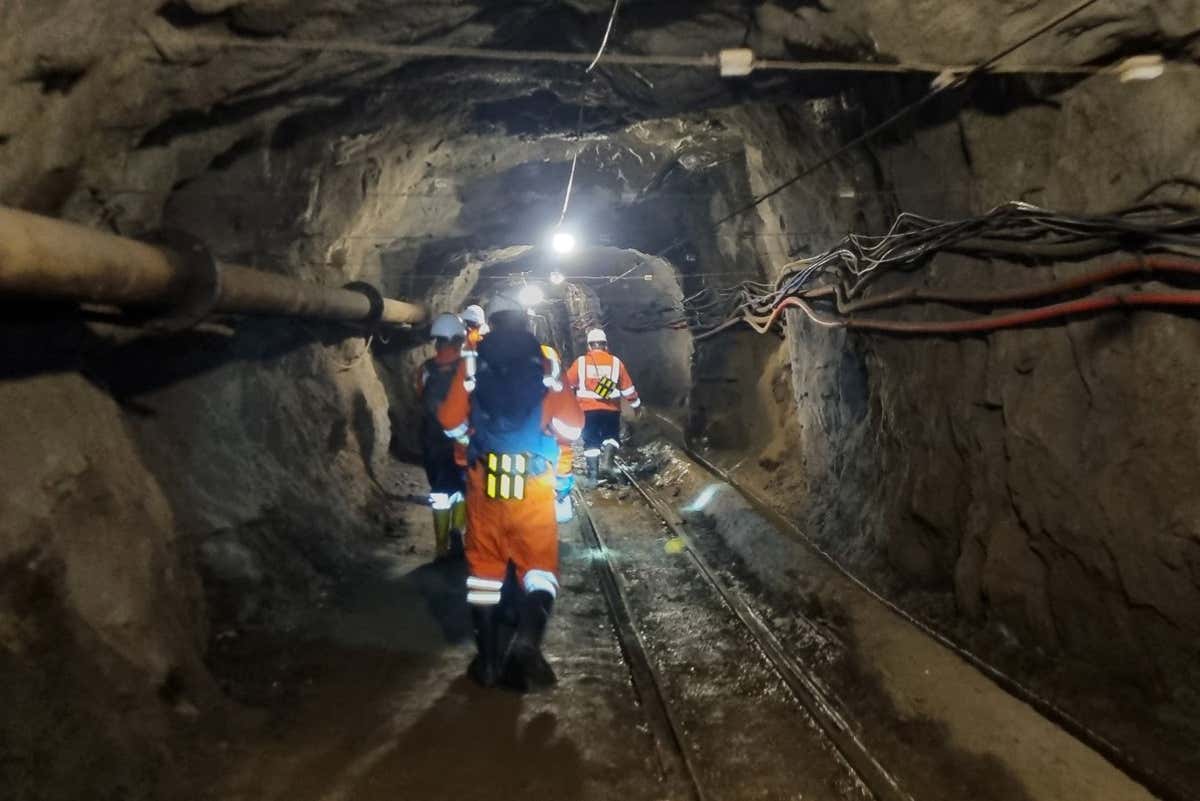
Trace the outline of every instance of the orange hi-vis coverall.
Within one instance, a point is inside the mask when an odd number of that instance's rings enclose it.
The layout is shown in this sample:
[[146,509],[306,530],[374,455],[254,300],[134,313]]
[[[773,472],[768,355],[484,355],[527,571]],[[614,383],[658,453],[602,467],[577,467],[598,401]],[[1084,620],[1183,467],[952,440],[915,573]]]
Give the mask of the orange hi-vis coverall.
[[[619,358],[604,349],[594,349],[576,359],[566,373],[565,384],[574,390],[584,411],[608,411],[619,412],[622,398],[630,403],[631,408],[638,408],[642,403],[627,368]],[[611,387],[607,393],[603,391],[606,386]]]
[[[573,469],[574,453],[572,445],[575,440],[565,440],[556,434],[559,440],[560,452],[556,472],[559,480],[558,484],[560,496],[569,491],[573,483]],[[557,350],[549,345],[544,344],[541,346],[544,359],[547,361],[547,376],[546,381],[548,388],[555,390],[563,389],[562,377],[561,358]]]
[[[457,361],[461,369],[462,346],[446,345],[437,349],[434,357],[423,364],[416,374],[416,391],[418,399],[423,399],[426,385],[430,378],[432,366],[445,366]],[[466,445],[461,441],[455,441],[453,445],[454,461],[457,466],[466,467]]]
[[[555,514],[555,464],[546,464],[538,475],[525,475],[523,499],[490,498],[486,488],[487,470],[482,459],[467,468],[467,508],[469,536],[464,549],[470,575],[467,582],[468,603],[483,606],[498,604],[509,560],[515,565],[518,580],[528,592],[543,590],[556,597],[558,588],[558,541]],[[580,436],[584,420],[583,413],[571,391],[549,389],[542,402],[542,427],[560,442],[573,441]],[[439,419],[448,436],[455,438],[470,434],[471,393],[466,386],[465,368],[461,367],[439,412]]]

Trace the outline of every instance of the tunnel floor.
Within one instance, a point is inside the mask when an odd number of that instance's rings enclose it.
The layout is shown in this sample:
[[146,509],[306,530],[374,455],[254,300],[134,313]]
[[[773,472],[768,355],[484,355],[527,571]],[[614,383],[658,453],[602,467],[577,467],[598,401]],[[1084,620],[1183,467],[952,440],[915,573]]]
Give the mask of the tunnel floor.
[[[223,734],[222,752],[195,762],[192,788],[209,801],[264,799],[488,799],[548,797],[576,799],[953,799],[1152,798],[1103,759],[811,560],[798,562],[761,543],[776,532],[671,446],[657,442],[627,455],[632,472],[671,512],[650,505],[624,480],[586,494],[586,512],[560,530],[563,590],[545,647],[561,681],[551,692],[526,696],[478,688],[463,676],[473,648],[462,589],[466,569],[458,562],[434,563],[420,470],[403,464],[384,482],[393,496],[398,535],[375,549],[330,603],[290,638],[219,640],[213,668],[244,711],[238,724]],[[863,778],[766,658],[762,647],[684,555],[686,546],[721,566],[717,578],[761,617],[896,786],[894,796]],[[630,633],[623,633],[602,584],[609,564],[645,657],[659,679],[657,702],[632,667]],[[788,578],[782,589],[756,577],[762,569],[751,552]],[[670,710],[674,734],[655,725],[649,706],[660,701]],[[673,771],[664,737],[675,740],[687,769]],[[588,526],[602,536],[606,553],[590,544]]]

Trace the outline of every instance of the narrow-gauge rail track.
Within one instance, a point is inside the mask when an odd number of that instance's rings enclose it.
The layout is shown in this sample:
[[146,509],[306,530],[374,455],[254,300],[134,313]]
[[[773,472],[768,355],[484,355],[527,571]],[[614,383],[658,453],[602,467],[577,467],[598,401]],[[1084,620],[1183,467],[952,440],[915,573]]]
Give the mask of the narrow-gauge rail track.
[[[822,547],[759,494],[739,481],[729,470],[722,468],[691,447],[678,424],[664,415],[653,413],[658,423],[679,435],[671,439],[689,459],[715,479],[731,488],[761,515],[783,532],[787,532],[854,585],[916,629],[979,671],[1007,693],[1029,705],[1047,719],[1096,752],[1131,779],[1166,801],[1196,801],[1196,795],[1169,777],[1141,763],[1129,752],[1046,697],[978,655],[933,624],[910,612],[876,590]],[[626,471],[626,475],[641,494],[646,497],[644,487]]]
[[[791,656],[763,620],[694,548],[687,545],[687,536],[670,507],[622,467],[622,471],[649,509],[683,545],[681,556],[685,556],[694,576],[719,600],[778,679],[808,716],[860,783],[878,801],[913,801],[909,794],[867,748],[810,671]],[[619,642],[659,749],[659,758],[668,781],[684,784],[691,798],[703,799],[711,797],[689,749],[689,735],[664,688],[665,682],[638,629],[622,572],[606,542],[603,530],[581,496],[579,502],[584,540],[597,554],[597,572]],[[797,718],[804,714],[797,708]]]
[[633,616],[621,586],[620,575],[612,561],[604,539],[582,498],[577,496],[577,507],[581,512],[582,522],[581,529],[585,544],[603,558],[593,562],[601,591],[605,599],[616,636],[657,748],[664,778],[669,785],[687,792],[693,801],[708,801],[685,742],[685,733],[670,705],[659,672],[649,657],[644,643],[633,621]]

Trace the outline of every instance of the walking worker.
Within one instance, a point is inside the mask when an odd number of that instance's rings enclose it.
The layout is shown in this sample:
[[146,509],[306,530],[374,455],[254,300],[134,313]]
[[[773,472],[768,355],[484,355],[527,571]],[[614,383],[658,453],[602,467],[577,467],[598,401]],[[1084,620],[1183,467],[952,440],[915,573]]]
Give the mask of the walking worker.
[[475,353],[482,339],[489,331],[484,311],[481,306],[472,304],[466,307],[462,312],[460,316],[466,330],[466,342],[464,351]]
[[489,329],[483,308],[478,305],[473,304],[466,307],[460,315],[466,330],[466,338],[462,353],[464,361],[468,391],[473,390],[476,365],[476,358],[479,346],[485,336],[489,333]]
[[[574,517],[574,511],[571,495],[575,479],[573,469],[574,452],[573,441],[565,441],[559,438],[560,452],[556,470],[556,518],[558,523],[570,522]],[[563,390],[561,358],[557,350],[548,344],[542,344],[542,352],[546,362],[547,376],[544,380],[548,388],[557,391]]]
[[584,450],[587,466],[587,484],[594,487],[601,474],[612,475],[615,452],[619,448],[621,409],[621,400],[627,401],[632,409],[640,411],[641,401],[626,365],[615,355],[609,352],[606,333],[600,329],[593,329],[587,333],[587,353],[576,360],[566,372],[565,384],[575,392],[586,418],[583,434]]
[[[468,382],[465,366],[460,368],[438,413],[447,438],[468,437],[467,508],[469,535],[465,551],[468,568],[467,598],[472,614],[478,652],[467,671],[471,678],[485,687],[501,684],[523,691],[542,689],[555,684],[557,678],[540,649],[559,586],[557,525],[555,519],[555,466],[559,457],[559,442],[578,439],[585,419],[574,397],[568,390],[551,388],[547,364],[537,339],[528,329],[526,312],[519,302],[502,294],[489,307],[490,331],[478,348],[473,386]],[[524,594],[519,603],[518,624],[510,644],[502,642],[497,610],[510,562]]]
[[465,462],[465,446],[446,438],[437,414],[459,369],[462,360],[461,353],[466,335],[465,327],[457,316],[447,313],[437,316],[430,330],[435,344],[435,355],[423,363],[417,374],[417,394],[423,409],[421,435],[424,467],[430,487],[430,505],[433,513],[435,540],[435,556],[440,559],[450,555],[452,532],[462,536],[466,522],[463,466]]

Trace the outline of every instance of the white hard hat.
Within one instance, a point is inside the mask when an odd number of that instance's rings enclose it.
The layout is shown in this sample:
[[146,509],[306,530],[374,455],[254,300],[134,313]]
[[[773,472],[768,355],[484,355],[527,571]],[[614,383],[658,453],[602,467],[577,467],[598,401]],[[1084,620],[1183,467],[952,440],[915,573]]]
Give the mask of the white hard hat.
[[602,343],[607,344],[607,336],[603,330],[598,328],[588,331],[587,336],[587,343],[589,344]]
[[481,306],[472,304],[465,308],[461,314],[462,321],[467,324],[478,326],[482,326],[486,320],[484,311]]
[[431,328],[431,335],[436,338],[454,339],[455,337],[463,338],[467,335],[462,321],[458,316],[448,313],[442,313],[434,321]]
[[487,311],[489,317],[507,311],[515,311],[524,314],[526,311],[525,306],[515,297],[508,293],[500,293],[493,298],[489,304]]

